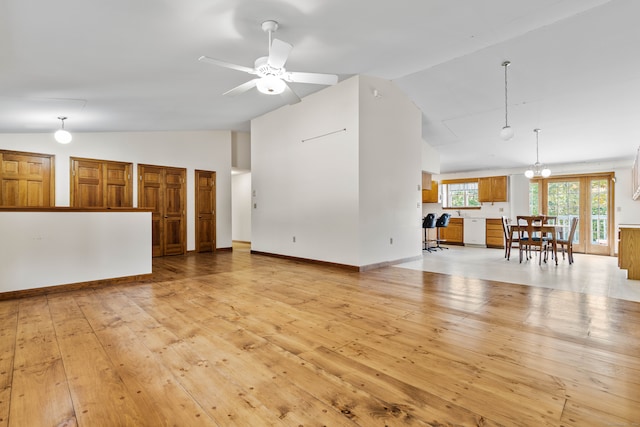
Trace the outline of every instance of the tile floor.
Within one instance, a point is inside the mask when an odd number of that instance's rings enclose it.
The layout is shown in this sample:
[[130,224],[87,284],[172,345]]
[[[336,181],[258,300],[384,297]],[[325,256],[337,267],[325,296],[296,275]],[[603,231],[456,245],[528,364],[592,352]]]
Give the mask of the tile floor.
[[503,249],[491,249],[476,247],[448,246],[448,249],[431,252],[423,251],[423,259],[395,265],[396,267],[483,279],[590,294],[632,301],[640,302],[640,280],[627,280],[625,270],[620,270],[617,266],[617,257],[578,254],[574,254],[574,263],[570,264],[560,256],[557,267],[554,262],[538,264],[537,258],[519,263],[518,250],[513,253],[510,260],[505,260]]

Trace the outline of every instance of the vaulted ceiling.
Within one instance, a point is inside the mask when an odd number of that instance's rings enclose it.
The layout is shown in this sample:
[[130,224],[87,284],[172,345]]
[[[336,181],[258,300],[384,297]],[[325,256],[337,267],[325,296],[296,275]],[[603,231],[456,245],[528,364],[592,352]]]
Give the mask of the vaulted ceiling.
[[[640,25],[640,3],[636,0],[397,0],[391,3],[366,0],[109,0],[3,0],[0,4],[0,133],[50,132],[59,127],[58,116],[67,116],[66,129],[77,132],[249,129],[250,119],[287,104],[281,97],[259,94],[255,89],[235,97],[221,95],[254,76],[197,61],[203,55],[251,67],[255,59],[268,53],[268,35],[260,28],[264,20],[277,20],[281,26],[273,36],[294,45],[286,66],[290,70],[338,74],[341,80],[358,73],[393,80],[423,112],[423,138],[441,153],[441,172],[518,167],[525,167],[535,159],[535,128],[540,128],[540,160],[548,164],[632,159],[640,142],[640,131],[636,123],[640,117]],[[505,120],[503,60],[512,61],[508,70],[509,120],[516,136],[507,143],[498,137]],[[318,85],[291,83],[292,88],[301,98],[324,87]]]

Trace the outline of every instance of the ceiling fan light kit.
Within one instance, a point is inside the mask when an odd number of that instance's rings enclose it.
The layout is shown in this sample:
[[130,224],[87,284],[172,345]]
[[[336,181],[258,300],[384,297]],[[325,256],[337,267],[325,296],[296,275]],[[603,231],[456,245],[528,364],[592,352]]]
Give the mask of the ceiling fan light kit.
[[57,130],[54,134],[54,137],[57,142],[61,144],[67,144],[71,142],[72,140],[72,136],[69,132],[64,129],[64,120],[68,119],[65,117],[59,116],[58,119],[61,120],[61,129]]
[[539,158],[538,154],[539,150],[538,145],[539,147],[538,139],[539,133],[542,129],[537,128],[533,130],[536,134],[536,161],[530,168],[525,171],[524,175],[530,179],[536,177],[540,177],[545,178],[550,177],[551,173],[550,169],[545,167],[539,162]]
[[512,128],[508,124],[508,96],[507,73],[507,69],[510,64],[510,61],[505,61],[501,64],[504,68],[504,81],[505,87],[504,91],[505,97],[505,125],[500,132],[500,136],[503,140],[507,141],[513,138],[514,132]]
[[287,82],[327,85],[335,85],[338,81],[338,75],[314,73],[287,71],[284,66],[293,47],[292,45],[278,39],[272,39],[272,35],[279,27],[278,21],[268,20],[261,24],[262,30],[268,33],[268,41],[269,45],[268,56],[261,57],[256,60],[253,68],[238,65],[205,56],[200,56],[199,61],[209,63],[258,76],[224,93],[224,95],[234,96],[245,92],[255,87],[261,93],[269,95],[280,95],[290,104],[300,102],[300,98],[290,88]]

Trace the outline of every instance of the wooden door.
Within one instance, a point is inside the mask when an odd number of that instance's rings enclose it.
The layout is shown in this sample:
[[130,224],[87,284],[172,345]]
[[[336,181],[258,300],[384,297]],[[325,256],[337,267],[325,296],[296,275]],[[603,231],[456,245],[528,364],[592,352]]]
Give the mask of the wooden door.
[[101,162],[96,160],[78,159],[71,159],[72,168],[71,205],[75,207],[90,208],[99,208],[104,207],[103,200],[103,166]]
[[614,198],[613,173],[559,176],[530,182],[530,191],[539,196],[530,195],[530,210],[536,209],[539,202],[543,214],[557,217],[558,224],[565,225],[567,231],[572,218],[579,218],[578,227],[574,236],[573,245],[574,252],[603,255],[614,255],[614,233],[613,202]]
[[132,163],[118,162],[92,159],[76,158],[71,157],[71,205],[75,207],[90,208],[105,208],[132,207]]
[[160,256],[182,254],[186,253],[186,229],[185,212],[186,208],[185,185],[186,170],[182,168],[171,168],[148,165],[138,165],[139,184],[138,189],[138,208],[152,209],[152,256],[156,257]]
[[54,155],[20,152],[16,152],[0,150],[0,206],[9,207],[49,207],[54,205],[54,181],[53,174],[54,166],[53,161]]
[[164,168],[164,199],[165,203],[164,210],[164,255],[173,255],[184,254],[186,250],[185,238],[186,232],[186,218],[185,213],[186,209],[185,186],[186,170],[179,168]]
[[196,196],[196,252],[208,252],[215,251],[216,245],[216,228],[215,209],[216,191],[215,187],[216,181],[216,173],[211,171],[195,170]]
[[138,165],[139,184],[138,189],[138,208],[152,209],[152,256],[155,257],[164,255],[164,249],[163,245],[164,237],[164,228],[163,223],[164,211],[164,193],[162,189],[163,177],[163,168],[144,165]]
[[106,162],[104,166],[106,206],[110,208],[119,207],[132,207],[132,181],[131,177],[132,173],[132,163]]

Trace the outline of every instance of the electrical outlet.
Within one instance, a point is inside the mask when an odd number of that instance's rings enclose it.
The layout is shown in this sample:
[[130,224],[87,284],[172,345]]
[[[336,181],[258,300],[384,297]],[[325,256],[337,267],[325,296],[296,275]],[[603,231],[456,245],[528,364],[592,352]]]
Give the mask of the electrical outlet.
[[254,209],[257,209],[257,203],[254,203],[253,206]]
[[293,243],[297,242],[296,241],[296,237],[294,235],[292,239]]
[[393,242],[393,238],[390,238],[390,243],[392,246]]
[[502,208],[499,208],[499,212],[502,212],[500,213],[504,212],[504,208],[500,207]]

